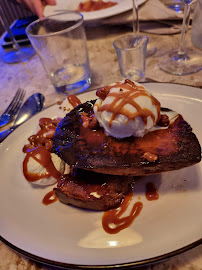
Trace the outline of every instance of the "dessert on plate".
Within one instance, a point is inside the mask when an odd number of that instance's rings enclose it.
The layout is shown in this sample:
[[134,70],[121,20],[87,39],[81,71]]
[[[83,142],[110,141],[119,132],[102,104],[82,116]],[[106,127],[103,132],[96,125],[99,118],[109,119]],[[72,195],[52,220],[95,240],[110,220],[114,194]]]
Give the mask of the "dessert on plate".
[[61,108],[66,115],[63,119],[41,118],[39,123],[40,131],[28,138],[29,144],[24,146],[23,150],[26,154],[23,164],[23,172],[26,179],[33,184],[42,185],[50,185],[57,184],[53,191],[61,202],[82,208],[98,210],[108,210],[120,205],[124,198],[131,193],[135,176],[142,176],[156,174],[179,169],[193,165],[201,161],[201,148],[197,138],[191,127],[180,114],[167,108],[162,108],[160,102],[146,90],[143,85],[127,79],[98,89],[96,93],[99,98],[81,104],[80,100],[75,96],[69,96],[63,103],[68,101],[73,109],[68,110],[69,105],[61,104]]
[[57,127],[53,140],[53,144],[52,151],[60,157],[66,164],[70,165],[70,172],[62,176],[54,189],[57,196],[61,202],[74,205],[79,207],[98,210],[106,210],[118,206],[126,194],[130,192],[134,176],[141,176],[155,174],[173,170],[177,170],[200,162],[201,158],[201,148],[199,143],[189,124],[185,121],[181,115],[167,108],[161,108],[159,101],[148,92],[144,86],[129,80],[125,80],[109,85],[97,90],[98,99],[87,102],[79,105],[68,113],[60,122]]

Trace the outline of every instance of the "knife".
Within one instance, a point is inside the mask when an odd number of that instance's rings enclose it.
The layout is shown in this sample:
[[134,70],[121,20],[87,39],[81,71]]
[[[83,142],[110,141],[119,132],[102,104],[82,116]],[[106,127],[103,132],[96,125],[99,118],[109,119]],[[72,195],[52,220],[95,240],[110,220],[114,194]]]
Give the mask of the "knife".
[[34,115],[42,110],[44,105],[45,98],[43,94],[39,93],[34,93],[36,94],[31,95],[25,102],[21,108],[12,126],[12,127],[1,132],[0,133],[0,143],[11,133],[19,126],[30,118]]

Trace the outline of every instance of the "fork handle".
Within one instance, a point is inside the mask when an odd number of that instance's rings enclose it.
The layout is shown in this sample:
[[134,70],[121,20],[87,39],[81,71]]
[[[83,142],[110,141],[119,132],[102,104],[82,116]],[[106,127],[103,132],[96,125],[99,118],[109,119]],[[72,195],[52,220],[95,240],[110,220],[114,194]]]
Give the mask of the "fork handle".
[[3,142],[4,139],[13,131],[15,130],[13,129],[7,129],[1,132],[0,133],[0,143]]

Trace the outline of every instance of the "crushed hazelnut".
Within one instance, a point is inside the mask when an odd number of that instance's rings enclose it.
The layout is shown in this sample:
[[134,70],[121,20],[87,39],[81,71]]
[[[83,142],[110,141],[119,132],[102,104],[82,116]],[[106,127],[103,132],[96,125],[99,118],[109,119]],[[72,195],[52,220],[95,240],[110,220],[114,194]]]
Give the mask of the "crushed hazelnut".
[[89,116],[85,113],[82,113],[81,118],[82,122],[82,126],[85,128],[90,127],[88,128],[94,129],[98,126],[98,122],[94,114],[93,114]]
[[157,124],[158,125],[162,127],[166,127],[169,126],[170,123],[169,118],[166,114],[164,114],[160,116],[160,119]]
[[126,79],[125,82],[126,83],[130,85],[134,88],[137,88],[137,85],[135,83],[128,79]]
[[97,89],[96,94],[97,96],[103,100],[104,100],[110,91],[110,87],[109,86],[105,86],[105,87]]
[[143,156],[143,158],[149,161],[150,162],[155,162],[153,161],[157,160],[158,157],[156,157],[158,156],[149,152],[145,152]]

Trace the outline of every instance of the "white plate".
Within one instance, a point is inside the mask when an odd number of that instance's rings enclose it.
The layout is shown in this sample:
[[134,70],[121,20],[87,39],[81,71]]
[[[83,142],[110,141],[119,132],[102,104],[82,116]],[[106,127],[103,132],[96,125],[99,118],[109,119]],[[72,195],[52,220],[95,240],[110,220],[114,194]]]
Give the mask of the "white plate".
[[[98,10],[100,11],[82,12],[82,13],[84,17],[84,21],[90,21],[97,20],[116,15],[132,9],[132,0],[111,0],[111,1],[119,3],[118,4],[112,7],[106,9]],[[44,10],[44,15],[46,16],[53,15],[56,13],[66,10],[76,10],[81,0],[57,0],[57,4],[54,6],[47,5]],[[139,5],[145,2],[147,0],[138,0],[138,5]]]
[[[129,228],[124,230],[117,234],[111,235],[104,232],[101,223],[103,212],[89,211],[83,210],[57,202],[47,206],[43,205],[41,201],[46,193],[51,190],[51,187],[41,188],[34,187],[24,179],[22,172],[22,163],[24,155],[22,149],[28,138],[34,131],[40,117],[56,117],[57,107],[56,105],[42,112],[20,127],[7,138],[0,147],[1,160],[0,167],[1,174],[0,191],[0,231],[3,241],[17,251],[34,259],[55,265],[80,268],[80,266],[87,268],[91,267],[118,266],[144,265],[148,263],[161,260],[186,250],[202,242],[202,220],[201,209],[202,187],[202,162],[192,167],[158,175],[145,177],[136,182],[134,201],[140,196],[143,203],[143,209],[141,213]],[[182,114],[191,125],[201,144],[202,142],[202,128],[200,119],[202,111],[202,90],[191,87],[171,84],[165,84],[147,83],[147,87],[160,101],[163,106],[173,109]],[[147,201],[145,197],[145,184],[151,180],[158,188],[160,198],[156,201]],[[83,101],[95,98],[95,92],[89,92],[78,96]]]

